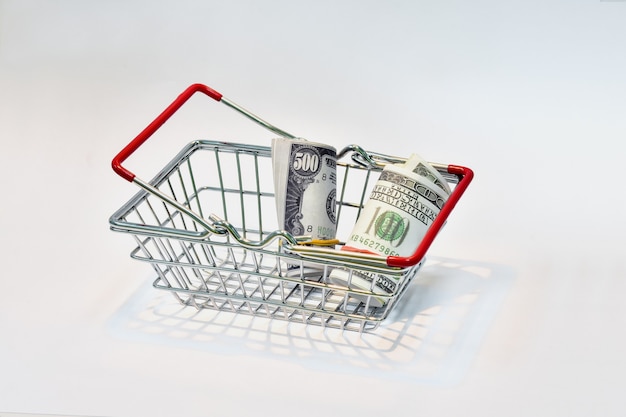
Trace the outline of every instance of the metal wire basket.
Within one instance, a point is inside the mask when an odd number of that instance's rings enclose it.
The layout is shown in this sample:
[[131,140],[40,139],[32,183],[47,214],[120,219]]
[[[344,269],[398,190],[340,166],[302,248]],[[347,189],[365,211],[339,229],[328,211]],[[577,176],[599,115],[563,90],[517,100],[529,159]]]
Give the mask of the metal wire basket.
[[[425,253],[473,177],[471,169],[453,165],[432,164],[454,188],[447,201],[414,254],[408,257],[368,255],[340,250],[341,244],[328,249],[307,245],[306,238],[292,235],[279,229],[277,223],[270,147],[213,141],[200,140],[189,143],[149,182],[143,181],[122,166],[123,162],[197,91],[226,104],[281,136],[294,137],[267,123],[202,84],[194,84],[187,89],[156,119],[113,159],[113,168],[122,177],[138,185],[142,189],[109,218],[111,230],[132,234],[137,246],[131,253],[131,258],[150,263],[158,275],[153,287],[171,292],[178,301],[185,305],[356,331],[373,331],[391,313],[423,263]],[[337,154],[337,236],[345,235],[355,223],[377,176],[387,163],[401,163],[404,159],[366,151],[357,145],[349,145]],[[329,283],[329,273],[336,268],[354,272],[387,276],[401,283],[394,292],[381,296],[386,300],[382,306],[370,300],[381,295],[370,291]]]

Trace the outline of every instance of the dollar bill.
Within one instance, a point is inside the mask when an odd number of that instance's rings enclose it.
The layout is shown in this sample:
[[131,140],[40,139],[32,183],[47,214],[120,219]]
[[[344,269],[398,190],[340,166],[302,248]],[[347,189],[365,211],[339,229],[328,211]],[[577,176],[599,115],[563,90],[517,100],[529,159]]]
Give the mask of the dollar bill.
[[384,256],[408,256],[412,254],[435,219],[448,198],[447,194],[426,179],[402,167],[388,166],[381,174],[370,195],[369,199],[361,213],[346,244],[353,247],[366,250]]
[[451,192],[449,185],[436,169],[417,154],[412,154],[402,166],[407,169],[431,181],[435,185],[449,195]]
[[272,140],[272,160],[274,175],[275,197],[279,226],[295,236],[309,236],[313,239],[335,239],[336,229],[336,149],[331,146],[299,139],[289,139],[280,138]]
[[[413,254],[445,203],[449,195],[427,175],[414,171],[421,163],[413,161],[408,164],[386,166],[373,188],[369,199],[365,205],[343,249],[376,254],[382,256],[409,256]],[[355,271],[351,274],[344,270],[339,269],[331,272],[329,279],[333,283],[350,286],[354,288],[370,291],[376,294],[393,295],[397,292],[401,283],[394,279],[381,274],[368,274]],[[382,305],[385,301],[384,297],[370,297],[369,301],[372,306]]]

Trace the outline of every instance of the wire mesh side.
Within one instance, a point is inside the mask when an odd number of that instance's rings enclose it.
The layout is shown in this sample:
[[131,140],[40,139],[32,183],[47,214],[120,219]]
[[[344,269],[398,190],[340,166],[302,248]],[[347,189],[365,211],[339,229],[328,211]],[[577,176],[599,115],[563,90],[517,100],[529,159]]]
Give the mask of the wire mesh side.
[[[343,288],[325,285],[322,278],[317,285],[307,280],[288,280],[273,274],[253,273],[242,271],[217,269],[210,271],[179,265],[153,264],[159,276],[154,284],[155,288],[172,292],[180,303],[200,309],[204,308],[314,325],[358,331],[370,331],[376,329],[392,310],[403,292],[397,294],[384,307],[371,307],[363,299],[353,297],[352,293]],[[181,288],[178,284],[182,277],[201,277],[202,284],[194,288]]]
[[[377,306],[372,300],[374,294],[368,295],[366,291],[355,291],[328,282],[328,277],[333,268],[326,265],[316,265],[320,268],[312,275],[315,266],[308,262],[294,260],[271,251],[265,252],[246,249],[242,247],[183,241],[164,237],[136,238],[140,245],[133,254],[135,258],[150,262],[157,273],[158,278],[154,285],[158,289],[171,291],[180,303],[197,307],[254,315],[277,319],[359,331],[372,331],[392,311],[417,271],[417,267],[403,271],[399,279],[402,285],[398,292],[390,295],[385,306]],[[347,271],[358,271],[346,267]]]
[[[243,238],[253,241],[259,241],[278,229],[275,216],[266,216],[274,210],[274,200],[273,183],[271,179],[271,161],[268,148],[261,147],[228,145],[220,142],[197,141],[191,144],[177,155],[150,183],[160,192],[197,214],[200,218],[209,219],[214,216],[232,223]],[[138,194],[112,216],[110,220],[113,230],[157,236],[162,235],[186,235],[206,233],[206,228],[166,201],[150,193],[143,192]]]

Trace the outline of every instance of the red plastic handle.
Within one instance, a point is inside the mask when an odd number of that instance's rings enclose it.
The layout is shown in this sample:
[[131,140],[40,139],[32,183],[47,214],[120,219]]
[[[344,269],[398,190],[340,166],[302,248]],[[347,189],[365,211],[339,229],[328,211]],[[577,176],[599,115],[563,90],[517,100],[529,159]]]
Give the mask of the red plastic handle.
[[199,92],[203,93],[217,101],[221,101],[223,95],[204,84],[193,84],[184,91],[151,123],[125,147],[116,155],[112,161],[112,167],[115,172],[123,178],[131,182],[135,179],[135,174],[134,174],[122,166],[122,163],[131,155],[150,137],[195,93]]
[[469,168],[455,165],[448,165],[448,172],[461,177],[458,183],[443,206],[440,212],[433,222],[431,226],[427,231],[416,251],[410,256],[406,257],[394,256],[387,257],[387,265],[391,267],[409,267],[415,265],[422,260],[433,241],[445,223],[448,217],[474,177],[473,171]]

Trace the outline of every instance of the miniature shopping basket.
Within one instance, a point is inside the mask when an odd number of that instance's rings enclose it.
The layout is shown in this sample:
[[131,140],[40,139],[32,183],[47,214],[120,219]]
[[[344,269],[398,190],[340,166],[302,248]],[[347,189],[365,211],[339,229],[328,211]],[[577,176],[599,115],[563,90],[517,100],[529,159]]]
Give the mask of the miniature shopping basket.
[[[189,87],[113,159],[112,166],[117,174],[140,187],[140,191],[110,217],[110,230],[132,234],[136,245],[130,257],[151,264],[156,272],[155,288],[171,292],[182,305],[357,331],[375,330],[394,309],[423,262],[424,255],[473,177],[471,169],[454,165],[432,164],[453,187],[450,196],[413,255],[406,257],[391,256],[385,257],[340,250],[342,243],[329,247],[312,246],[305,236],[294,236],[280,229],[276,217],[270,147],[255,145],[199,140],[189,143],[150,181],[142,181],[121,164],[151,136],[195,93],[202,93],[232,108],[280,136],[290,138],[294,136],[264,121],[205,85],[195,84]],[[337,195],[336,202],[337,236],[345,236],[354,225],[381,170],[386,164],[402,162],[406,159],[366,151],[359,146],[349,145],[337,153]],[[330,271],[337,268],[352,273],[382,275],[400,281],[395,291],[383,296],[370,291],[334,284],[328,279]],[[385,299],[382,305],[370,301],[375,297]]]

